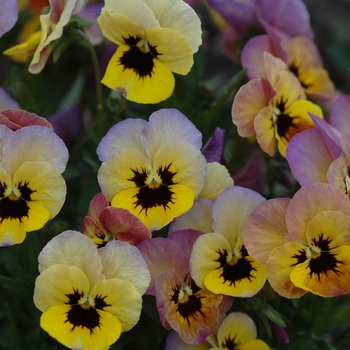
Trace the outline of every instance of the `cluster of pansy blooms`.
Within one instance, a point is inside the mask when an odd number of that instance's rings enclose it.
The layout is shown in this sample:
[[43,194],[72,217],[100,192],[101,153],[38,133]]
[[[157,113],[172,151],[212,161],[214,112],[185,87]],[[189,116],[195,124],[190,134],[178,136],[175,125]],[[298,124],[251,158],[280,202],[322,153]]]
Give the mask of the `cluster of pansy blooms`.
[[[224,135],[218,129],[206,146],[202,148],[202,135],[193,122],[175,108],[164,108],[152,113],[148,119],[127,118],[112,126],[99,142],[96,152],[101,163],[97,176],[101,192],[92,198],[80,232],[69,230],[61,233],[48,242],[39,255],[39,275],[35,282],[34,303],[41,312],[40,326],[51,336],[70,349],[107,349],[139,321],[142,309],[143,295],[153,295],[162,326],[170,331],[165,344],[165,350],[186,349],[270,349],[268,344],[259,339],[254,321],[249,315],[235,310],[234,298],[250,299],[269,286],[283,298],[298,298],[309,292],[324,297],[340,296],[350,292],[350,223],[349,124],[350,97],[337,92],[322,62],[315,44],[306,9],[300,0],[270,0],[232,1],[208,0],[207,4],[224,25],[223,45],[230,58],[240,58],[249,80],[235,95],[232,105],[232,120],[241,136],[256,140],[263,151],[272,156],[278,153],[287,160],[292,173],[301,186],[292,198],[265,199],[261,194],[251,189],[235,185],[232,176],[222,162]],[[87,15],[96,28],[87,27],[86,36],[97,45],[103,36],[118,46],[107,67],[102,82],[131,101],[141,103],[157,103],[166,99],[173,93],[175,82],[174,73],[186,75],[193,65],[193,56],[201,44],[201,23],[195,11],[183,0],[106,0],[97,16]],[[23,242],[27,232],[39,230],[60,211],[65,200],[66,186],[62,175],[68,160],[68,150],[46,119],[20,109],[4,91],[0,93],[0,246],[9,246]],[[79,0],[49,0],[49,10],[39,16],[40,29],[28,34],[25,42],[5,51],[6,55],[22,60],[32,56],[28,71],[40,73],[72,16],[83,16],[89,5]],[[16,18],[9,16],[9,21],[0,27],[0,35],[9,30]],[[239,57],[236,51],[238,39],[246,42]],[[168,232],[160,238],[151,236],[165,227]],[[249,39],[252,26],[258,34]],[[278,17],[268,9],[278,7]],[[289,13],[288,20],[280,13]]]

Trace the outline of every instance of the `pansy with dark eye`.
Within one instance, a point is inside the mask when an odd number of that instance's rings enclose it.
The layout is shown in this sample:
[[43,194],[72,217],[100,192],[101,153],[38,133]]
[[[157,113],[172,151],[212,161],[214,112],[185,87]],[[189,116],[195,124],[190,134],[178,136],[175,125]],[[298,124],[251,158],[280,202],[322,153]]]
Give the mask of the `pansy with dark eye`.
[[[265,267],[250,256],[247,251],[243,242],[245,222],[248,217],[258,204],[265,200],[262,196],[251,190],[236,186],[227,189],[219,195],[213,206],[212,211],[213,222],[211,231],[207,232],[199,237],[194,244],[190,259],[190,269],[192,277],[198,286],[202,288],[206,287],[209,290],[214,293],[240,297],[250,297],[256,294],[263,286],[266,280],[266,276]],[[187,213],[187,221],[190,215],[196,216],[198,208],[194,208],[193,212]]]
[[58,214],[65,200],[66,190],[66,184],[61,174],[65,169],[68,158],[68,151],[62,140],[48,127],[40,126],[29,126],[15,131],[11,130],[4,125],[0,125],[0,246],[7,246],[23,242],[27,233],[42,228],[47,222]]
[[161,321],[164,327],[168,329],[174,329],[185,343],[190,344],[198,344],[211,334],[216,331],[218,324],[218,318],[220,314],[228,310],[232,303],[232,298],[213,293],[206,288],[201,288],[196,285],[191,276],[189,270],[189,257],[194,243],[202,233],[194,230],[183,230],[172,232],[167,238],[157,237],[142,242],[137,246],[146,262],[151,274],[151,282],[146,294],[154,295],[156,299],[156,303]]
[[280,59],[273,56],[269,52],[264,52],[264,61],[266,72],[266,78],[256,78],[251,80],[245,85],[240,88],[235,97],[232,107],[232,117],[233,123],[237,126],[240,136],[247,137],[256,134],[257,141],[262,149],[271,156],[275,154],[277,147],[280,154],[285,157],[288,144],[295,134],[307,129],[313,128],[314,124],[309,114],[312,113],[317,116],[323,118],[323,113],[321,108],[307,99],[303,88],[301,84],[294,74],[287,70],[287,65]]
[[348,197],[340,189],[328,184],[315,183],[303,187],[290,199],[279,198],[269,200],[259,205],[247,221],[245,243],[249,253],[261,263],[266,264],[267,277],[272,287],[281,295],[287,298],[297,298],[308,292],[327,297],[339,296],[350,293],[350,209]]
[[142,306],[142,296],[148,287],[150,276],[145,262],[137,249],[125,242],[117,241],[110,242],[104,247],[98,250],[87,236],[75,231],[65,231],[51,240],[44,248],[39,256],[39,270],[41,274],[37,277],[34,293],[34,303],[43,313],[40,319],[40,325],[51,336],[69,348],[85,350],[107,349],[120,337],[121,333],[129,330],[138,322]]
[[99,144],[97,151],[99,157],[103,162],[98,173],[98,180],[102,191],[110,202],[112,206],[126,209],[139,218],[152,231],[161,228],[190,209],[205,183],[207,167],[206,161],[200,150],[202,142],[202,136],[195,126],[185,116],[175,109],[162,109],[152,114],[147,122],[140,119],[127,119],[113,126]]
[[119,45],[117,50],[110,61],[102,81],[107,87],[121,92],[127,99],[140,103],[157,103],[169,97],[174,89],[175,81],[173,73],[185,75],[189,72],[193,64],[193,56],[201,43],[201,28],[199,18],[193,9],[185,2],[181,0],[105,0],[105,5],[98,20],[104,36],[113,42]]

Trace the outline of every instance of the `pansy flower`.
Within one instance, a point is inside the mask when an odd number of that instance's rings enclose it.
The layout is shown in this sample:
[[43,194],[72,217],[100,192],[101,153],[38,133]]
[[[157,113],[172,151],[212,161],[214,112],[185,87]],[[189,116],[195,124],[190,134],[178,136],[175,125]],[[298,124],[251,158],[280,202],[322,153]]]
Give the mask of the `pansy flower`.
[[78,231],[65,231],[51,240],[44,248],[39,256],[39,268],[40,274],[36,280],[34,295],[34,303],[43,313],[40,319],[40,326],[54,338],[70,349],[92,350],[97,349],[106,350],[120,337],[121,333],[129,330],[138,322],[142,306],[142,295],[147,289],[150,279],[149,273],[145,262],[137,249],[125,242],[117,241],[111,242],[101,249],[97,250],[92,241]]
[[325,297],[331,297],[343,295],[350,292],[350,207],[348,197],[339,189],[328,184],[316,183],[301,188],[291,199],[278,198],[269,200],[260,204],[247,220],[246,233],[244,241],[248,251],[253,256],[261,263],[266,264],[267,277],[274,290],[281,295],[287,298],[297,298],[309,292]]
[[[188,213],[175,220],[174,225],[178,230],[188,225],[190,229],[203,230],[204,234],[198,237],[194,244],[190,259],[190,269],[192,278],[200,288],[205,288],[214,293],[240,297],[250,297],[259,292],[266,280],[265,266],[256,262],[248,253],[243,242],[245,222],[247,218],[257,205],[266,199],[254,191],[237,186],[233,186],[222,192],[213,204],[207,200],[200,200]],[[207,217],[203,223],[197,224],[202,217]]]
[[72,16],[80,11],[84,5],[84,0],[49,0],[50,4],[50,11],[46,14],[42,14],[40,17],[40,29],[29,36],[28,37],[25,42],[4,51],[4,54],[16,58],[24,56],[26,58],[34,55],[29,66],[29,72],[35,74],[40,73],[44,67],[55,46],[54,42],[62,36],[64,26],[66,26]]
[[150,239],[152,235],[150,230],[144,225],[140,219],[132,214],[128,210],[121,208],[110,207],[107,199],[101,192],[94,197],[90,203],[88,213],[84,218],[83,223],[83,233],[87,235],[95,244],[99,248],[105,246],[110,241],[116,239],[124,241],[129,243],[135,245],[146,239]]
[[221,295],[215,294],[204,288],[199,288],[193,280],[190,274],[189,259],[194,241],[203,233],[193,230],[183,230],[171,233],[167,238],[158,237],[142,242],[137,246],[140,250],[147,264],[151,274],[151,282],[147,294],[155,295],[156,299],[156,303],[161,321],[164,327],[168,329],[175,329],[186,344],[197,344],[201,342],[217,329],[219,314],[226,311],[232,305],[232,298],[225,298]]
[[248,68],[247,75],[249,79],[262,78],[266,78],[266,71],[263,59],[263,52],[267,51],[284,61],[289,69],[299,80],[307,96],[313,100],[328,104],[330,105],[338,95],[333,83],[330,78],[328,72],[324,69],[322,59],[316,46],[312,40],[305,36],[298,36],[291,38],[279,32],[269,29],[267,35],[261,35],[251,38],[244,46],[241,57],[243,67]]
[[166,99],[172,94],[175,82],[173,73],[185,75],[189,72],[193,64],[193,56],[201,43],[201,28],[199,19],[196,13],[188,4],[181,0],[165,0],[161,2],[154,0],[106,0],[105,5],[98,20],[104,36],[111,41],[119,45],[117,50],[110,61],[102,81],[107,87],[121,92],[127,99],[140,103],[156,103]]
[[314,123],[308,113],[312,113],[320,117],[324,117],[321,108],[317,105],[307,100],[305,95],[304,90],[299,81],[292,73],[288,71],[285,63],[281,60],[273,56],[269,52],[264,52],[264,60],[267,79],[261,78],[252,79],[237,92],[232,107],[232,117],[233,123],[237,126],[239,135],[245,137],[253,135],[256,133],[257,141],[262,149],[271,156],[273,156],[277,147],[281,155],[285,157],[287,145],[294,135],[306,129],[314,127]]
[[102,191],[112,206],[126,209],[139,218],[152,231],[161,228],[190,209],[205,183],[207,165],[204,156],[200,153],[202,135],[192,123],[182,114],[178,111],[173,109],[163,109],[151,114],[149,122],[139,119],[127,119],[113,126],[99,144],[97,151],[99,158],[103,162],[98,173],[98,180]]
[[165,348],[165,350],[224,350],[228,349],[233,350],[237,350],[241,349],[248,350],[269,350],[270,348],[265,342],[257,338],[257,328],[252,318],[247,314],[239,312],[232,312],[223,319],[217,331],[200,344],[191,346],[184,343],[175,332],[171,332],[167,338]]
[[0,125],[0,243],[1,247],[23,242],[27,232],[37,230],[43,227],[47,221],[55,217],[60,210],[65,200],[66,190],[65,182],[61,174],[65,169],[68,158],[68,152],[63,142],[51,129],[41,126],[29,126],[13,131],[4,125]]

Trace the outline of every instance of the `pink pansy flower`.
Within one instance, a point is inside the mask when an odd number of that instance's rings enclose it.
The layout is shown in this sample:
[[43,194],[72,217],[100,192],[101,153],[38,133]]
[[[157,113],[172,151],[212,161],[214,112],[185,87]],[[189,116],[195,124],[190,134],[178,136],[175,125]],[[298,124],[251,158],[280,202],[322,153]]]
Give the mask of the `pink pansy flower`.
[[9,129],[16,130],[27,126],[34,125],[38,125],[47,127],[53,130],[53,126],[48,120],[37,115],[18,108],[8,108],[0,111],[0,124],[6,125]]
[[229,26],[223,34],[223,39],[224,49],[230,58],[236,59],[238,46],[236,44],[239,39],[246,39],[258,33],[266,33],[270,27],[286,34],[291,37],[302,35],[312,38],[313,34],[310,24],[309,14],[305,5],[301,0],[287,0],[283,1],[275,0],[233,0],[229,1],[225,0],[208,0],[209,5],[222,16]]
[[259,262],[266,265],[267,277],[274,291],[287,298],[297,298],[309,292],[325,297],[332,297],[350,293],[350,206],[348,198],[341,190],[328,184],[316,183],[301,188],[292,199],[277,198],[269,200],[259,205],[247,220],[244,242],[249,253]]
[[136,245],[142,241],[151,238],[151,231],[142,223],[140,219],[135,216],[125,209],[112,207],[110,206],[106,197],[101,193],[99,193],[91,200],[87,216],[85,216],[83,223],[83,233],[87,235],[95,244],[99,248],[105,246],[110,241],[115,240],[119,240],[127,242],[132,245]]
[[286,64],[289,70],[298,78],[308,97],[314,100],[330,104],[338,95],[328,73],[323,67],[323,63],[317,47],[311,39],[305,36],[297,36],[292,38],[271,28],[266,35],[261,35],[251,38],[243,48],[241,58],[243,67],[248,69],[247,75],[249,79],[260,78],[267,78],[266,71],[263,61],[263,53],[266,51],[283,60]]
[[266,78],[259,78],[253,79],[239,89],[235,97],[232,107],[232,117],[233,123],[237,126],[239,135],[245,137],[256,134],[257,141],[262,149],[271,156],[273,156],[278,146],[279,153],[285,157],[287,145],[294,135],[306,129],[314,127],[313,121],[309,115],[310,112],[321,117],[323,116],[321,108],[317,105],[307,100],[305,95],[304,90],[299,81],[291,72],[287,71],[287,66],[283,61],[273,56],[269,52],[264,52],[264,61],[266,72]]
[[228,310],[232,303],[232,299],[223,298],[223,296],[212,293],[205,288],[200,288],[196,285],[191,276],[189,270],[189,259],[194,241],[202,234],[200,232],[192,230],[176,231],[166,238],[159,237],[140,243],[138,247],[147,264],[151,274],[151,282],[147,293],[155,296],[158,310],[161,321],[164,327],[168,329],[175,329],[186,344],[197,344],[201,342],[218,328],[218,319],[220,312],[224,312]]

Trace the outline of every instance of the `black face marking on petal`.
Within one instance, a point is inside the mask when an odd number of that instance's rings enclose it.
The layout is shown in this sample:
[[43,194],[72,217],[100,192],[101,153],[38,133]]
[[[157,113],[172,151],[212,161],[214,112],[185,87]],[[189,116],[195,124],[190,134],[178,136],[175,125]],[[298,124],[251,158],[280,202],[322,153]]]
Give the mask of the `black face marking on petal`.
[[134,203],[134,208],[141,207],[140,214],[144,209],[147,215],[148,209],[153,208],[158,206],[162,206],[165,210],[170,208],[169,205],[170,203],[174,203],[174,192],[168,187],[177,183],[172,180],[177,173],[169,171],[170,165],[164,167],[162,166],[156,171],[161,180],[161,183],[156,183],[148,185],[145,184],[146,180],[148,176],[146,169],[142,169],[141,172],[136,169],[131,169],[134,174],[132,178],[128,179],[129,181],[133,181],[139,189],[139,192],[133,197],[136,199]]
[[5,192],[7,188],[7,187],[6,183],[4,183],[0,182],[0,197],[3,197]]
[[[31,194],[35,192],[28,187],[28,183],[26,181],[25,183],[19,182],[17,186],[16,186],[20,194],[20,197],[15,197],[12,195],[5,197],[0,198],[0,224],[6,219],[17,219],[21,222],[24,217],[28,217],[29,209],[27,202],[31,200]],[[3,196],[5,191],[7,187],[6,184],[1,183],[0,188],[0,196]]]
[[291,265],[292,266],[290,267],[295,266],[304,262],[308,259],[307,256],[306,250],[304,249],[300,249],[299,251],[298,249],[298,254],[295,254],[291,257],[297,260],[298,261]]
[[140,48],[136,46],[142,39],[139,37],[130,37],[128,38],[124,38],[125,43],[130,46],[129,50],[124,52],[122,56],[119,59],[118,63],[122,65],[125,68],[122,70],[128,69],[132,69],[140,78],[144,78],[147,76],[152,77],[154,65],[154,60],[159,54],[154,46],[153,46],[148,43],[148,47],[149,51],[145,52]]
[[95,308],[89,305],[81,305],[72,305],[70,310],[66,313],[67,317],[65,323],[69,322],[72,326],[71,331],[73,331],[76,327],[80,327],[89,329],[91,334],[93,333],[95,328],[100,326],[100,316]]
[[186,294],[182,300],[179,300],[179,296],[181,288],[177,285],[172,288],[173,293],[171,296],[170,300],[176,304],[176,312],[179,313],[182,318],[186,321],[188,326],[190,326],[192,320],[196,321],[197,317],[200,315],[205,318],[206,317],[202,310],[203,305],[202,301],[203,297],[199,296],[197,293],[200,289],[192,280],[191,285],[192,293],[194,294],[188,295]]
[[221,347],[222,349],[229,350],[234,350],[237,345],[235,341],[235,338],[231,338],[230,335],[227,339],[226,337],[223,343],[222,341]]
[[277,133],[279,136],[287,141],[289,141],[295,133],[296,132],[291,132],[290,128],[297,128],[297,127],[294,123],[295,119],[297,119],[297,117],[292,117],[287,114],[284,114],[286,101],[282,98],[276,105],[276,107],[280,112],[280,114],[276,115],[277,119],[275,123],[277,128]]
[[306,89],[311,87],[311,84],[307,84],[301,80],[300,74],[299,71],[299,67],[294,63],[292,63],[289,67],[289,69],[298,79],[299,80],[302,87]]
[[326,275],[330,271],[334,272],[337,276],[342,273],[337,269],[338,265],[344,265],[344,263],[336,258],[337,254],[331,253],[330,245],[331,241],[330,237],[324,238],[323,233],[319,235],[318,239],[312,239],[313,244],[317,247],[321,249],[321,252],[316,256],[311,258],[308,266],[310,269],[309,275],[311,278],[316,274],[319,282],[322,274]]
[[252,279],[255,278],[251,273],[253,271],[257,271],[257,269],[252,266],[250,261],[245,258],[249,255],[243,245],[240,250],[243,253],[241,258],[235,258],[232,262],[227,262],[228,252],[225,248],[222,252],[220,249],[216,251],[219,255],[219,258],[214,261],[219,262],[220,266],[216,269],[222,268],[224,270],[220,276],[224,279],[224,283],[228,282],[230,286],[235,286],[236,282],[238,282],[242,280],[247,279],[251,282]]
[[111,306],[111,304],[107,304],[105,301],[106,296],[102,297],[101,295],[96,295],[94,299],[94,304],[96,309],[102,310],[107,306]]
[[73,288],[73,293],[67,294],[64,295],[67,296],[69,300],[66,304],[73,305],[78,304],[79,300],[83,298],[84,296],[84,292],[79,292],[78,290]]

